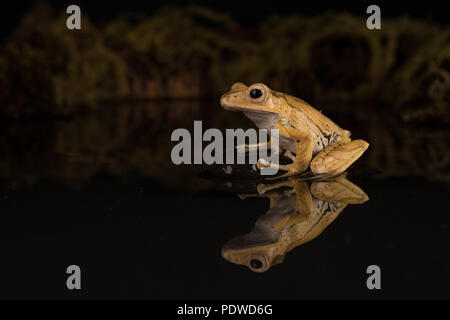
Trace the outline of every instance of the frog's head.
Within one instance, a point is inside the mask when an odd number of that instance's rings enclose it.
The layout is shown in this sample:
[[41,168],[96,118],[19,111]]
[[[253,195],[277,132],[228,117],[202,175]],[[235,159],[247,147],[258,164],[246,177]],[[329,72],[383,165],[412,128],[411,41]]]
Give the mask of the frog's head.
[[258,83],[254,84],[249,87],[242,83],[238,82],[238,83],[233,84],[229,92],[222,95],[220,102],[222,107],[226,110],[236,111],[251,112],[274,114],[279,114],[280,111],[279,106],[279,98],[273,95],[268,87],[262,83]]
[[281,247],[281,243],[277,241],[273,242],[274,239],[268,240],[265,235],[263,242],[259,242],[263,239],[255,239],[252,235],[252,240],[248,234],[234,238],[222,247],[222,257],[226,260],[233,263],[246,266],[255,272],[261,273],[267,271],[270,267],[283,261],[285,254]]

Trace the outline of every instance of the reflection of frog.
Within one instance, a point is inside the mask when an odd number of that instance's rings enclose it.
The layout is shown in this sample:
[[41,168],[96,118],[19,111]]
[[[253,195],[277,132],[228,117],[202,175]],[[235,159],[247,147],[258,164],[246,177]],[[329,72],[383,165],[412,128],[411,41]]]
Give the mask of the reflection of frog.
[[[264,272],[271,266],[282,262],[286,253],[296,247],[317,237],[340,213],[349,204],[359,204],[368,200],[368,196],[358,187],[346,179],[344,174],[329,180],[309,182],[293,178],[273,184],[266,185],[258,184],[258,197],[266,197],[270,199],[270,208],[267,213],[258,219],[253,229],[247,234],[232,239],[222,247],[222,257],[231,262],[247,266],[254,272]],[[278,188],[276,192],[265,193]],[[248,197],[253,195],[244,195],[240,198]]]
[[[357,160],[368,147],[368,143],[362,140],[351,140],[349,131],[342,129],[327,117],[302,100],[292,96],[271,90],[266,85],[258,83],[248,87],[241,83],[237,83],[232,86],[230,91],[221,97],[221,105],[227,110],[241,111],[260,128],[269,129],[278,129],[280,134],[280,148],[286,151],[285,155],[293,161],[290,165],[278,165],[280,169],[288,172],[283,176],[289,176],[303,172],[309,167],[314,174],[338,175],[347,169],[353,162]],[[258,168],[271,166],[271,164],[261,158],[258,162]]]

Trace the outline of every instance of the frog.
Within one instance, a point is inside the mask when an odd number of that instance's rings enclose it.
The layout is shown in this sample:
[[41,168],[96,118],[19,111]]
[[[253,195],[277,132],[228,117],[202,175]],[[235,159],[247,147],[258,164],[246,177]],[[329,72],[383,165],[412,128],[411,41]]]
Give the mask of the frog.
[[339,215],[349,204],[361,204],[369,200],[368,195],[361,189],[346,178],[347,173],[345,172],[335,177],[317,180],[305,180],[294,177],[290,177],[275,183],[257,185],[257,193],[243,194],[238,194],[241,199],[252,197],[266,198],[270,200],[268,212],[258,218],[251,231],[244,235],[235,237],[228,241],[222,248],[221,254],[224,259],[235,264],[246,266],[252,271],[258,273],[263,273],[273,266],[282,263],[287,253],[297,247],[318,237]]
[[[225,110],[242,112],[248,118],[260,129],[267,129],[270,135],[271,129],[278,129],[279,137],[279,150],[292,162],[287,164],[278,164],[269,162],[261,158],[257,162],[257,169],[273,167],[286,172],[277,178],[286,177],[306,172],[309,168],[312,175],[325,176],[336,176],[342,173],[362,155],[369,148],[369,143],[361,139],[352,140],[350,131],[341,128],[330,119],[302,99],[280,92],[271,89],[263,83],[256,83],[248,86],[241,82],[236,82],[231,87],[229,91],[221,96],[220,103]],[[270,149],[270,140],[264,144]],[[256,144],[261,147],[263,144]]]

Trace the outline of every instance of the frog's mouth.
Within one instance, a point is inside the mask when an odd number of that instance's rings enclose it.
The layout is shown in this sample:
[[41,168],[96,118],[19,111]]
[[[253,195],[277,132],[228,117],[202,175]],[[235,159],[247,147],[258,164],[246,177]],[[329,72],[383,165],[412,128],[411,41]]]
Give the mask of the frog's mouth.
[[254,109],[238,107],[225,107],[225,105],[223,109],[237,112],[241,112],[248,118],[254,122],[258,128],[270,128],[279,121],[280,117],[278,113],[269,111]]
[[274,234],[269,234],[262,232],[255,232],[253,231],[246,235],[237,237],[231,240],[222,247],[222,256],[224,259],[234,263],[245,265],[255,272],[265,272],[272,265],[270,257],[267,255],[271,253],[270,245],[276,244],[279,237]]
[[223,106],[223,108],[227,111],[239,112],[248,113],[252,113],[264,115],[268,116],[277,114],[278,113],[264,110],[248,108],[232,106]]
[[273,244],[277,242],[280,238],[280,234],[276,232],[267,232],[257,229],[255,229],[250,232],[244,235],[237,236],[228,241],[223,247],[228,250],[240,250],[264,246]]

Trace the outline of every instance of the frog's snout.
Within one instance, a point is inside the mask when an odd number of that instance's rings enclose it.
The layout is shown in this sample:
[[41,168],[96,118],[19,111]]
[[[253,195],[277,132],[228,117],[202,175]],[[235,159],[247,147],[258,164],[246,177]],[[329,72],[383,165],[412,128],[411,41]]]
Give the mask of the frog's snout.
[[238,98],[236,93],[234,93],[230,92],[232,93],[227,93],[222,95],[220,99],[220,103],[223,108],[227,109],[228,108],[232,108],[230,107],[234,106],[233,100],[234,101]]
[[220,103],[223,108],[228,109],[234,109],[238,106],[242,104],[242,92],[245,92],[248,88],[246,85],[240,82],[239,82],[232,84],[230,91],[222,95],[220,99]]
[[225,108],[227,105],[228,98],[228,94],[223,94],[220,99],[220,105]]

